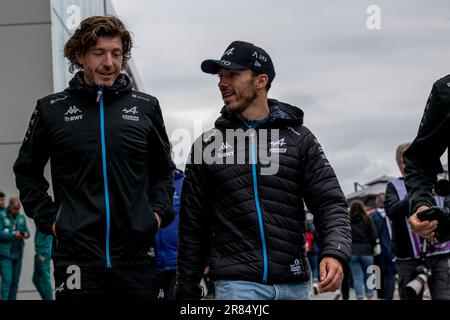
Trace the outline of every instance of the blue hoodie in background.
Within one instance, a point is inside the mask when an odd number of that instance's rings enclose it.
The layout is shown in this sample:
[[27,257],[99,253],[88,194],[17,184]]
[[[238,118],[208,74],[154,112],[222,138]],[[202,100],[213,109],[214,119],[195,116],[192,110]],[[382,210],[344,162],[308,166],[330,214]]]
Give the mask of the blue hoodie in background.
[[185,177],[185,175],[182,171],[177,169],[173,172],[175,192],[173,198],[173,206],[175,217],[171,224],[166,227],[159,230],[156,236],[157,260],[157,266],[161,271],[170,270],[176,270],[177,258],[178,234],[178,225],[182,185]]

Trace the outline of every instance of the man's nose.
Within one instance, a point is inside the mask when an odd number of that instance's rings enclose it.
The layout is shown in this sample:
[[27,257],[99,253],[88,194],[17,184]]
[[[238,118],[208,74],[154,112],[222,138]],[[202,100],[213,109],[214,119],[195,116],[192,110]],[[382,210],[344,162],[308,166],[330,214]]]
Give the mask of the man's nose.
[[112,67],[113,65],[113,58],[111,53],[106,53],[105,56],[103,63],[104,65],[108,67]]
[[228,87],[228,83],[224,77],[221,77],[219,80],[218,85],[220,89],[224,89],[224,88]]

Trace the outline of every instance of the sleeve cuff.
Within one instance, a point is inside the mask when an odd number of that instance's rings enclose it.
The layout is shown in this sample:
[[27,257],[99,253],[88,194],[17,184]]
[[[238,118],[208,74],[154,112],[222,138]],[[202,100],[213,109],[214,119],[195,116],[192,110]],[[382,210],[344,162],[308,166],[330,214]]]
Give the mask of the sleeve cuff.
[[171,207],[165,207],[152,206],[154,212],[158,213],[161,219],[161,228],[168,226],[174,219],[174,215],[173,211]]
[[34,216],[34,220],[37,228],[41,233],[49,235],[53,235],[52,227],[56,220],[56,211],[55,213],[51,213],[48,215],[43,216],[38,214]]

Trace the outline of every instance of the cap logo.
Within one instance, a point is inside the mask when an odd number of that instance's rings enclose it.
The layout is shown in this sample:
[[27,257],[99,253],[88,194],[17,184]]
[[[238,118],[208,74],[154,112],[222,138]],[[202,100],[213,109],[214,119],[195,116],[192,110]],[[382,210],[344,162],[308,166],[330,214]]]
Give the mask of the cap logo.
[[235,47],[231,48],[224,53],[224,55],[228,55],[227,56],[234,54],[234,52],[233,52],[235,48],[233,48]]
[[256,50],[252,56],[255,57],[260,60],[264,62],[267,62],[267,58],[263,55],[262,54],[258,54],[258,53]]
[[255,61],[255,66],[257,67],[261,67],[262,65],[257,61]]
[[231,65],[231,62],[230,62],[226,60],[221,60],[222,63],[227,66]]

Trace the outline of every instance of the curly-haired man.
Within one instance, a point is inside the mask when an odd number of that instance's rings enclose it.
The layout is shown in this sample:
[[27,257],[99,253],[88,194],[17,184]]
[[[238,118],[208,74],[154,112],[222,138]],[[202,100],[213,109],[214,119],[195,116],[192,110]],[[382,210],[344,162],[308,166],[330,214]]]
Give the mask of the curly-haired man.
[[[96,16],[84,19],[64,47],[64,55],[70,62],[70,71],[79,70],[64,91],[39,99],[14,167],[17,185],[27,215],[33,218],[38,229],[43,233],[55,235],[53,255],[57,299],[102,298],[106,296],[149,299],[157,297],[159,291],[156,282],[159,277],[155,265],[154,237],[159,227],[168,225],[173,220],[172,197],[173,190],[172,173],[174,167],[170,154],[170,147],[159,104],[155,97],[132,90],[131,80],[122,72],[129,58],[133,42],[131,35],[117,17]],[[43,175],[44,167],[50,158],[51,164],[54,200],[47,193],[49,185]]]

